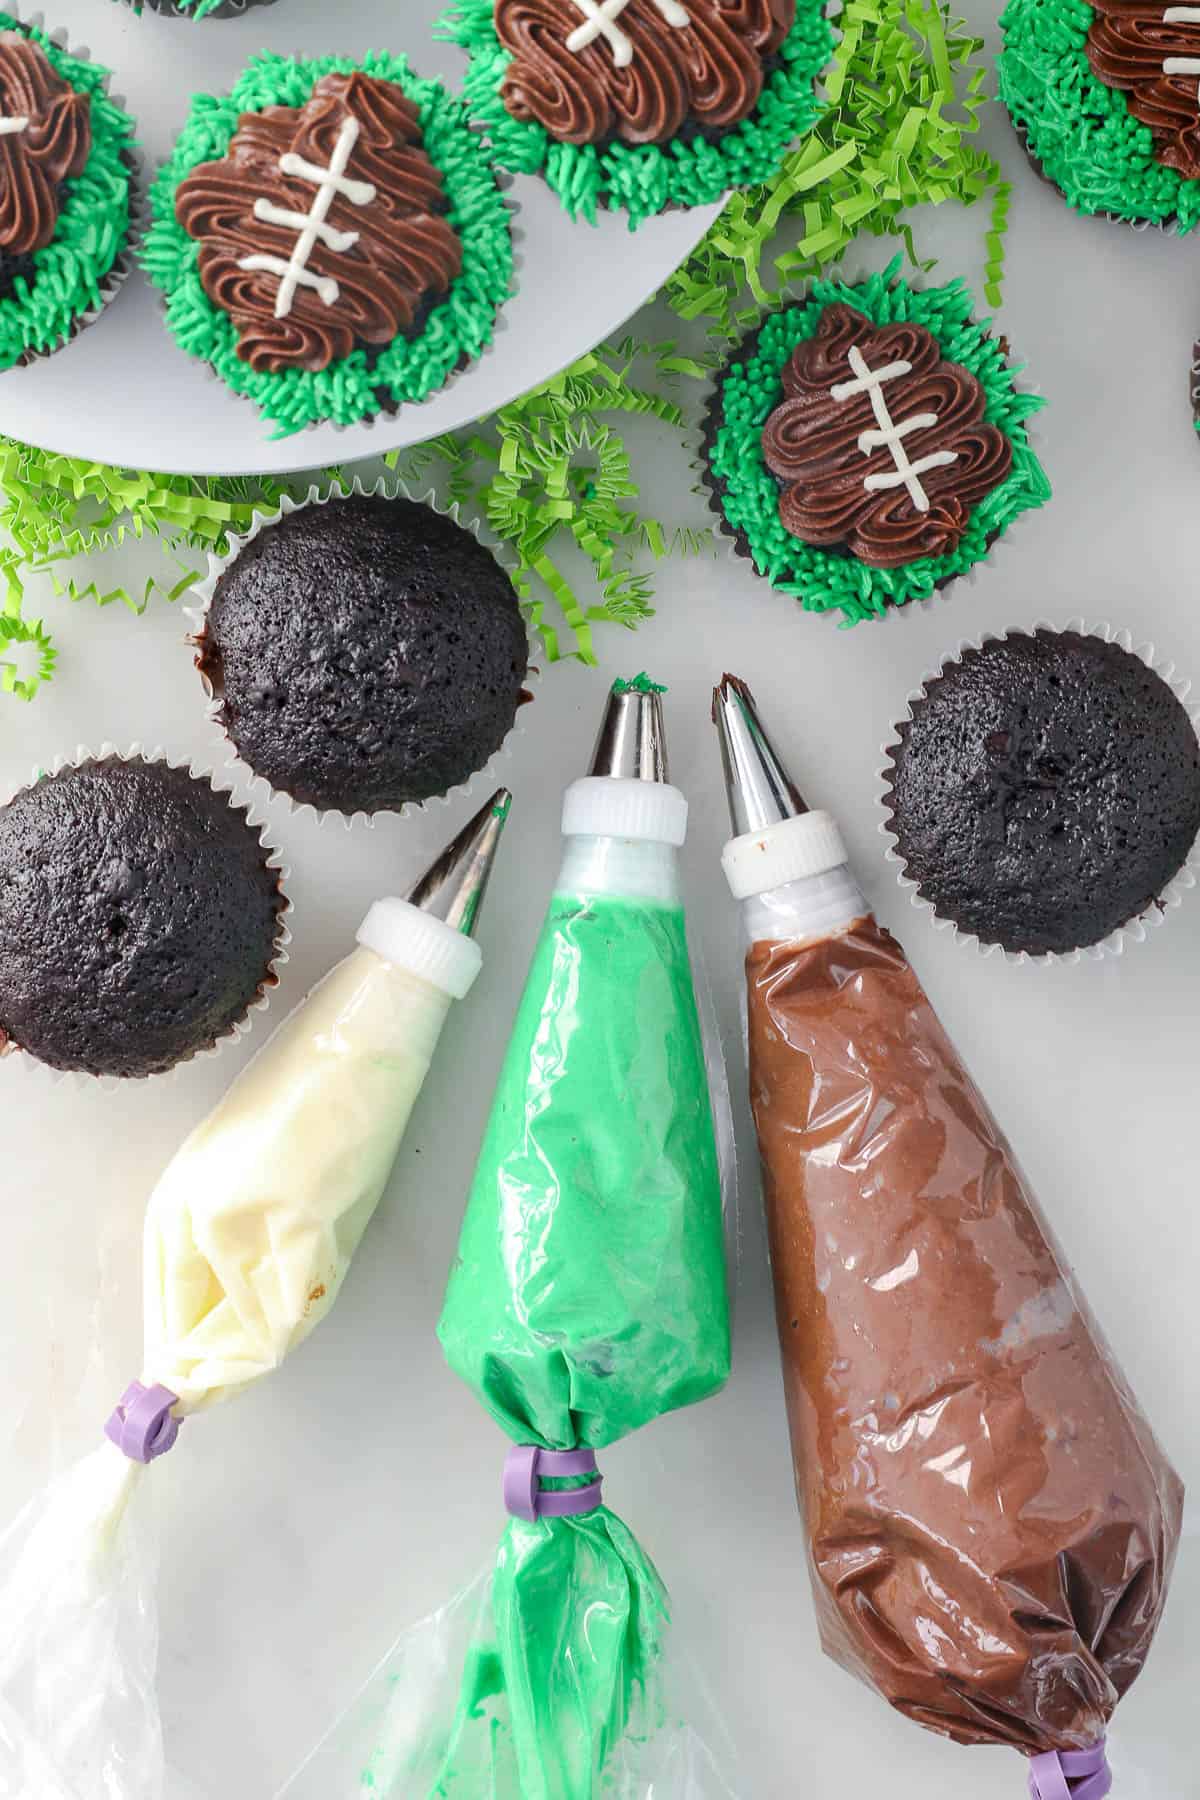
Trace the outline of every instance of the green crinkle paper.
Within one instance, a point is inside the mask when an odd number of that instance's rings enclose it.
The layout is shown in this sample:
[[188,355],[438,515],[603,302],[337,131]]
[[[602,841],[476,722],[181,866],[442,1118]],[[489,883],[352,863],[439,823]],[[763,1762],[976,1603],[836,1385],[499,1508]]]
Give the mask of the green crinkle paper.
[[[960,281],[919,291],[898,280],[898,258],[885,272],[853,286],[834,281],[816,281],[805,300],[769,315],[745,357],[735,357],[719,378],[710,419],[709,471],[729,530],[748,550],[759,573],[811,611],[840,610],[847,625],[883,615],[888,608],[923,598],[971,568],[1019,515],[1050,498],[1049,483],[1028,442],[1024,421],[1044,404],[1039,396],[1018,391],[998,340],[972,318],[972,297]],[[924,326],[937,340],[945,357],[973,372],[985,391],[985,419],[1005,433],[1013,448],[1013,463],[1008,477],[972,509],[968,526],[956,549],[940,557],[926,557],[894,569],[873,568],[844,553],[806,544],[786,531],[779,517],[779,488],[762,454],[762,431],[768,415],[783,397],[782,370],[796,344],[814,335],[824,307],[839,300],[848,303],[879,325],[907,319]]]
[[1151,130],[1130,114],[1125,95],[1099,81],[1090,68],[1084,45],[1095,12],[1084,0],[1010,0],[1000,19],[1005,44],[998,60],[1000,94],[1037,164],[1076,210],[1085,214],[1107,213],[1127,220],[1175,221],[1181,233],[1192,230],[1200,219],[1200,180],[1186,178],[1156,160]]
[[[420,401],[439,389],[464,362],[476,360],[492,342],[496,314],[512,288],[513,258],[509,214],[484,144],[471,129],[462,103],[438,82],[416,78],[403,56],[371,51],[361,57],[287,58],[264,52],[255,57],[227,97],[196,96],[190,115],[151,190],[153,220],[140,254],[149,277],[167,298],[167,324],[183,350],[208,362],[233,391],[255,402],[281,438],[323,420],[343,426],[378,416],[388,406]],[[418,108],[427,153],[443,175],[449,218],[462,243],[463,265],[446,298],[434,306],[417,337],[395,340],[372,359],[361,347],[322,370],[254,371],[238,354],[235,324],[204,293],[198,269],[201,246],[175,218],[175,191],[192,168],[225,155],[241,114],[275,105],[302,107],[323,75],[357,71],[398,84]]]
[[107,96],[108,69],[59,48],[43,30],[0,11],[0,32],[18,31],[38,44],[58,74],[76,91],[90,96],[91,149],[82,175],[64,185],[64,199],[52,243],[34,253],[35,279],[16,278],[13,293],[0,300],[0,371],[13,367],[29,352],[47,353],[67,341],[78,318],[103,304],[107,279],[125,246],[130,226],[134,121]]
[[[903,236],[914,264],[919,261],[904,216],[916,206],[954,201],[968,206],[992,196],[984,290],[990,304],[999,304],[1009,188],[995,159],[970,145],[985,101],[981,40],[966,34],[937,0],[848,0],[838,20],[842,34],[826,84],[830,105],[804,143],[787,157],[777,177],[762,186],[734,195],[707,237],[666,284],[667,298],[682,319],[704,319],[710,335],[732,340],[766,307],[780,303],[781,290],[818,275],[843,257],[858,234]],[[802,234],[793,248],[775,249],[784,221],[798,220]]]
[[714,142],[698,136],[664,145],[573,145],[555,142],[539,123],[512,118],[500,96],[500,86],[512,57],[499,41],[494,22],[494,0],[458,0],[438,26],[439,33],[468,50],[470,60],[463,87],[472,112],[484,126],[502,164],[518,172],[542,174],[571,216],[594,222],[601,209],[626,210],[631,228],[667,208],[715,203],[728,189],[769,180],[777,171],[786,150],[811,125],[819,112],[813,86],[829,59],[833,38],[820,0],[799,0],[796,21],[778,54],[778,65],[767,78],[756,109],[747,119]]

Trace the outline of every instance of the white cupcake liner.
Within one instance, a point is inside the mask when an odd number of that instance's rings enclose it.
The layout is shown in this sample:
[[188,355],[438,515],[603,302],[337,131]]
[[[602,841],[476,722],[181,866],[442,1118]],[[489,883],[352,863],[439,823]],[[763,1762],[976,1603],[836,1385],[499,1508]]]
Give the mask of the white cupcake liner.
[[[193,603],[183,609],[193,629],[185,641],[194,647],[201,642],[218,580],[259,532],[299,509],[345,497],[402,498],[424,506],[469,532],[511,578],[517,564],[512,551],[482,520],[462,520],[460,503],[442,504],[432,490],[418,494],[393,470],[366,484],[357,472],[347,488],[337,482],[313,482],[302,497],[283,496],[279,507],[256,513],[251,528],[240,536],[230,536],[226,555],[209,554],[207,576],[192,587]],[[200,678],[208,695],[208,714],[228,753],[223,768],[251,789],[264,805],[275,799],[285,804],[289,814],[314,817],[322,826],[337,821],[347,830],[362,824],[369,828],[379,819],[409,817],[439,806],[448,806],[477,792],[480,782],[499,779],[516,739],[525,733],[524,717],[532,702],[518,705],[511,729],[486,764],[443,794],[370,813],[318,807],[275,788],[241,756],[221,721],[222,702],[201,672]],[[523,685],[535,698],[542,671],[533,660],[541,649],[525,610],[521,607],[530,658]]]
[[921,895],[916,882],[908,875],[889,807],[895,753],[900,745],[899,726],[913,717],[913,706],[924,699],[928,685],[969,650],[980,651],[988,642],[1001,642],[1013,635],[1029,635],[1037,631],[1070,632],[1098,638],[1135,655],[1159,676],[1184,706],[1194,729],[1200,737],[1200,707],[1186,705],[1192,682],[1177,677],[1175,663],[1160,661],[1152,643],[1135,644],[1130,632],[1103,622],[1089,623],[1078,617],[1061,626],[1045,620],[963,640],[907,694],[905,720],[900,720],[880,747],[882,762],[878,803],[882,815],[877,828],[885,843],[885,858],[896,870],[898,883],[915,910],[927,914],[935,930],[951,933],[955,941],[984,958],[998,955],[1010,965],[1075,965],[1084,959],[1098,961],[1122,955],[1127,943],[1144,943],[1151,928],[1164,924],[1168,912],[1178,907],[1185,892],[1195,885],[1200,864],[1200,837],[1194,842],[1182,866],[1142,914],[1119,927],[1098,942],[1066,952],[1011,951],[997,943],[982,943],[976,935],[964,931],[951,919],[937,913],[934,903]]
[[[129,221],[125,241],[108,273],[98,283],[99,302],[75,316],[63,336],[54,343],[43,348],[28,348],[11,368],[25,367],[67,348],[82,331],[102,315],[134,270],[136,247],[149,222],[150,210],[144,158],[134,138],[125,147],[124,158],[129,177]],[[43,11],[25,14],[17,0],[5,0],[4,11],[22,26],[42,31],[56,48],[81,61],[94,63],[90,49],[72,42],[65,27],[49,31]],[[124,96],[111,92],[113,72],[101,63],[106,72],[103,86],[106,97],[129,117],[133,116]]]
[[[519,221],[521,204],[510,194],[516,177],[497,163],[488,140],[472,123],[460,95],[454,95],[447,82],[430,76],[463,105],[464,126],[478,139],[506,211],[512,250],[512,269],[508,289],[495,308],[490,339],[477,355],[468,357],[448,373],[443,381],[419,398],[401,400],[366,416],[344,424],[330,419],[311,420],[303,426],[280,436],[276,429],[277,422],[264,412],[252,395],[233,391],[208,359],[183,350],[165,323],[169,298],[155,286],[154,290],[163,326],[181,353],[203,363],[206,376],[242,404],[253,408],[273,439],[302,443],[307,434],[318,428],[340,432],[384,429],[412,409],[423,407],[442,396],[461,378],[498,350],[498,341],[509,328],[506,307],[517,294],[524,265],[525,231]],[[223,7],[215,17],[233,16],[233,11],[250,11],[260,4],[272,4],[275,0],[232,0],[228,15]],[[144,220],[148,226],[152,217],[147,189]],[[387,454],[394,446],[381,442],[378,453]]]
[[[776,588],[770,577],[759,570],[743,532],[729,524],[709,462],[710,439],[715,425],[720,383],[730,360],[739,354],[748,338],[757,334],[771,314],[805,304],[811,296],[812,282],[806,282],[800,290],[787,296],[782,305],[766,309],[756,323],[732,346],[720,368],[714,371],[701,390],[698,420],[689,434],[691,440],[688,461],[695,478],[691,490],[703,498],[714,521],[714,536],[731,562],[746,569],[810,618],[830,622],[839,632],[851,625],[838,606],[820,609],[806,607],[801,597]],[[948,578],[929,594],[898,604],[888,604],[878,617],[853,621],[854,626],[878,626],[889,618],[928,612],[957,597],[961,587],[974,587],[982,571],[990,567],[1014,530],[1021,528],[1030,514],[1027,510],[995,537],[985,552],[969,569]],[[1010,351],[1003,355],[1012,375],[1014,389],[1024,395],[1043,398],[1040,385],[1013,371]],[[852,276],[835,267],[827,275],[852,288],[870,279],[880,271],[860,271]],[[1035,413],[1023,423],[1027,442],[1040,461]],[[902,275],[903,284],[915,292],[927,292],[928,286],[917,271]],[[1006,334],[993,328],[988,334],[998,341]]]
[[266,1013],[279,984],[280,973],[290,960],[288,948],[294,938],[289,922],[294,907],[286,888],[292,871],[266,837],[266,817],[251,804],[233,801],[232,788],[218,781],[210,764],[195,759],[185,762],[172,760],[160,746],[148,751],[137,740],[124,750],[107,741],[96,748],[79,745],[72,754],[60,753],[49,766],[35,765],[29,782],[13,794],[27,792],[46,775],[56,775],[65,769],[115,757],[124,762],[162,763],[209,785],[216,794],[228,796],[233,810],[243,815],[248,828],[257,833],[266,857],[266,866],[276,875],[283,905],[278,914],[274,953],[266,967],[258,993],[243,1013],[212,1045],[204,1046],[183,1057],[167,1071],[143,1076],[96,1075],[53,1068],[19,1045],[10,1043],[0,1050],[0,1069],[17,1068],[28,1078],[39,1079],[69,1090],[112,1092],[173,1079],[188,1063],[218,1057],[229,1044],[245,1038],[253,1028],[256,1016]]

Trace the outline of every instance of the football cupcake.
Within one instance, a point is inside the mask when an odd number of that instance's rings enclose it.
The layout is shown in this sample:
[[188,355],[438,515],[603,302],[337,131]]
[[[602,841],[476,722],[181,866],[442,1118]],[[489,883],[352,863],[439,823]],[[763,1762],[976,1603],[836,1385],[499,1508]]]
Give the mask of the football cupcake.
[[461,105],[436,82],[417,79],[403,57],[370,52],[360,61],[334,57],[308,61],[267,54],[257,57],[225,99],[200,96],[154,186],[144,265],[166,298],[167,324],[183,349],[205,360],[234,391],[253,399],[280,436],[324,420],[343,426],[427,397],[491,343],[496,314],[512,285],[513,258],[508,211],[487,156]]
[[509,733],[523,699],[528,662],[527,632],[510,577],[471,533],[430,507],[407,499],[355,493],[284,512],[217,566],[197,642],[197,665],[216,706],[216,715],[241,760],[274,790],[318,811],[367,816],[443,797],[488,764]]
[[21,1051],[56,1070],[128,1078],[161,1073],[237,1031],[276,980],[275,968],[287,939],[280,871],[245,814],[207,780],[160,760],[102,755],[42,776],[0,809],[0,1051]]
[[571,215],[594,221],[601,209],[625,210],[631,226],[666,209],[718,201],[727,190],[765,181],[778,172],[786,153],[819,115],[814,85],[833,49],[822,0],[571,0],[459,0],[442,22],[442,32],[469,52],[465,94],[506,168],[543,175]]
[[884,777],[886,825],[904,880],[937,916],[980,944],[1025,957],[1061,957],[1118,945],[1127,932],[1138,938],[1193,879],[1187,864],[1200,829],[1200,746],[1194,717],[1148,651],[1141,655],[1103,630],[1036,628],[965,646],[911,698],[908,717],[897,726]]
[[0,370],[26,364],[63,346],[112,299],[128,271],[134,173],[133,122],[107,94],[108,70],[69,53],[43,31],[0,12]]
[[849,624],[881,615],[889,608],[932,594],[977,563],[1020,514],[1049,498],[1048,482],[1026,439],[1025,421],[1042,401],[1017,389],[1001,343],[971,317],[971,298],[960,283],[920,291],[895,278],[893,269],[855,285],[816,281],[805,299],[771,314],[720,372],[705,420],[703,472],[722,528],[772,585],[814,611],[840,610]]
[[1076,211],[1132,221],[1175,222],[1183,232],[1194,228],[1200,215],[1200,8],[1113,0],[1010,0],[1000,20],[1004,41],[999,63],[1000,94],[1033,162]]

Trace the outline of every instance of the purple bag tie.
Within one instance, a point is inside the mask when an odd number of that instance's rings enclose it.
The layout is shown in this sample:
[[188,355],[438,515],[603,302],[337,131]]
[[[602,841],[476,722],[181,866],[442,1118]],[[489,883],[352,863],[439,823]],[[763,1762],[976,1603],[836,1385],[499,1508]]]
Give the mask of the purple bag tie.
[[131,1460],[146,1464],[170,1450],[177,1438],[181,1421],[172,1413],[179,1397],[161,1385],[146,1387],[139,1381],[133,1381],[125,1391],[105,1426],[105,1435]]
[[[601,1502],[602,1478],[598,1474],[594,1451],[586,1447],[567,1451],[556,1451],[528,1444],[513,1446],[507,1455],[503,1478],[503,1502],[511,1515],[529,1521],[575,1515],[595,1509]],[[542,1477],[568,1477],[595,1473],[597,1479],[580,1488],[560,1490],[543,1490],[540,1485]]]
[[1113,1780],[1105,1752],[1105,1744],[1102,1738],[1099,1743],[1084,1751],[1051,1752],[1034,1757],[1030,1763],[1029,1786],[1031,1800],[1102,1800],[1111,1792]]

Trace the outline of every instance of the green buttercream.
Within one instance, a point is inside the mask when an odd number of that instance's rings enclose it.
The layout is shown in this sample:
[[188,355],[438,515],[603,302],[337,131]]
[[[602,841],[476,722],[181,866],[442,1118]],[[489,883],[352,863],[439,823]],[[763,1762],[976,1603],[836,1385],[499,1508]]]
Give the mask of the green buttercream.
[[[918,292],[896,278],[897,260],[885,272],[853,286],[834,281],[814,281],[807,300],[769,315],[745,360],[734,360],[718,379],[712,418],[716,426],[709,459],[712,480],[723,485],[719,502],[729,529],[746,542],[755,566],[779,591],[797,597],[807,611],[841,610],[848,625],[883,615],[887,608],[923,598],[985,557],[991,541],[1025,511],[1042,505],[1051,495],[1046,475],[1028,443],[1024,421],[1044,404],[1039,396],[1018,391],[1000,345],[971,315],[972,299],[960,281]],[[907,319],[926,327],[937,340],[945,357],[972,371],[985,391],[985,420],[1001,428],[1013,446],[1011,474],[972,510],[968,526],[955,551],[941,557],[926,557],[896,569],[875,569],[846,554],[806,544],[788,532],[779,519],[779,487],[764,461],[761,439],[766,418],[783,397],[782,370],[796,345],[814,334],[825,306],[844,300],[879,325]]]
[[[304,60],[263,53],[254,58],[228,97],[195,96],[189,118],[151,189],[153,219],[141,255],[150,278],[167,298],[167,324],[183,349],[209,362],[231,389],[254,400],[282,437],[322,420],[344,425],[374,417],[387,407],[422,400],[443,385],[464,361],[476,359],[492,341],[496,314],[512,284],[513,256],[508,212],[484,145],[470,127],[464,105],[437,82],[416,78],[403,56],[371,51],[359,59],[334,56]],[[427,152],[443,176],[450,220],[462,243],[464,265],[445,299],[434,306],[417,337],[396,339],[371,362],[362,347],[320,371],[256,372],[239,357],[234,322],[205,295],[197,270],[201,247],[175,219],[177,185],[200,163],[225,157],[241,114],[276,104],[302,108],[321,76],[357,70],[397,83],[417,106]]]
[[[513,1440],[556,1448],[603,1447],[668,1411],[714,1393],[728,1375],[729,1349],[719,1174],[683,914],[676,905],[561,893],[554,897],[534,958],[494,1100],[438,1330],[447,1359]],[[496,1562],[489,1613],[465,1672],[458,1714],[436,1794],[502,1800],[591,1800],[618,1745],[653,1727],[667,1605],[662,1582],[622,1521],[603,1505],[575,1518],[509,1522]]]
[[653,682],[644,671],[630,680],[616,679],[612,685],[612,693],[619,695],[631,693],[654,694],[663,694],[668,691],[667,686]]
[[1084,44],[1095,12],[1084,0],[1010,0],[1000,19],[1005,44],[998,60],[1000,95],[1038,164],[1075,210],[1085,214],[1108,213],[1127,220],[1176,221],[1181,233],[1192,230],[1200,217],[1200,180],[1186,178],[1156,160],[1150,128],[1131,117],[1125,95],[1097,80],[1088,61]]
[[130,224],[132,176],[128,160],[134,148],[134,121],[107,96],[108,69],[70,54],[55,45],[45,31],[0,12],[0,31],[17,31],[40,45],[55,70],[74,90],[90,96],[91,150],[82,175],[64,184],[64,199],[52,242],[33,256],[35,274],[32,283],[18,276],[12,293],[0,302],[0,370],[11,368],[28,352],[46,353],[66,342],[78,317],[104,303],[106,281],[127,242]]
[[499,41],[494,22],[494,0],[458,0],[437,27],[438,33],[465,48],[471,56],[463,87],[474,115],[483,122],[500,161],[512,170],[543,175],[570,215],[594,222],[601,209],[627,210],[631,227],[669,207],[689,207],[715,202],[729,190],[764,182],[777,172],[787,151],[820,115],[813,85],[830,58],[834,40],[820,0],[798,0],[797,18],[778,54],[778,65],[766,79],[757,107],[747,119],[714,142],[699,136],[661,146],[621,144],[577,146],[555,142],[539,123],[512,118],[499,94],[511,56]]

